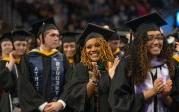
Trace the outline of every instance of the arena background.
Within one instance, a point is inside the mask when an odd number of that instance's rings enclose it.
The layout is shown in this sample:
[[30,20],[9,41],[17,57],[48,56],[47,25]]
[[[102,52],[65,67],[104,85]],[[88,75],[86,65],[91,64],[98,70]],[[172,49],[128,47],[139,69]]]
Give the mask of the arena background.
[[179,0],[0,0],[0,34],[9,30],[13,29],[14,26],[21,25],[25,25],[29,29],[29,24],[38,19],[49,17],[54,17],[56,22],[58,26],[61,31],[67,31],[82,30],[88,22],[91,22],[102,25],[108,25],[112,28],[117,27],[124,23],[128,20],[148,13],[154,11],[158,11],[162,16],[168,23],[168,25],[164,27],[164,31],[166,35],[172,32],[175,27],[177,26],[176,21],[177,16],[177,12],[179,8]]

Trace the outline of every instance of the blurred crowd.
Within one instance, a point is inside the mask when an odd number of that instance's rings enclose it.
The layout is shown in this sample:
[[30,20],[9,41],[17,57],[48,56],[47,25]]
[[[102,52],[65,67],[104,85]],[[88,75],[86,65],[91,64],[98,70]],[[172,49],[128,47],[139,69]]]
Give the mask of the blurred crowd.
[[60,30],[64,30],[73,31],[79,29],[79,30],[83,28],[89,22],[97,23],[102,25],[107,24],[112,27],[117,27],[122,23],[135,17],[139,16],[144,15],[155,10],[159,11],[160,12],[175,9],[178,7],[178,1],[176,0],[82,0],[42,0],[15,0],[13,4],[12,2],[12,7],[18,12],[21,18],[21,23],[24,24],[29,24],[33,21],[37,19],[41,19],[47,17],[54,17],[57,24],[60,29]]

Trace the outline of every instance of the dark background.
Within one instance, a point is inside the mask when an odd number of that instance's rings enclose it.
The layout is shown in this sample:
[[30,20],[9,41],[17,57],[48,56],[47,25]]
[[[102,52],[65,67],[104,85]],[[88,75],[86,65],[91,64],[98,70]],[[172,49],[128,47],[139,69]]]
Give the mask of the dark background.
[[124,23],[128,20],[148,13],[154,11],[158,11],[162,16],[168,22],[168,26],[164,27],[165,33],[170,33],[175,25],[175,15],[179,7],[179,0],[0,0],[0,34],[9,30],[13,29],[14,26],[20,25],[24,25],[28,28],[30,23],[38,19],[49,17],[54,17],[57,25],[61,31],[67,31],[82,30],[88,22],[91,22],[102,25],[108,25],[112,28],[118,27],[119,25]]

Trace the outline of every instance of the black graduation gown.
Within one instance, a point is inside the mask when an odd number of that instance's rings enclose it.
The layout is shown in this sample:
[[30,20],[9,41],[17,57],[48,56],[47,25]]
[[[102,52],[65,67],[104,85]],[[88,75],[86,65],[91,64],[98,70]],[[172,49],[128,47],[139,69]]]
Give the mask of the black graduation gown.
[[174,60],[175,62],[175,74],[173,80],[173,90],[171,94],[173,101],[171,108],[171,112],[179,112],[179,105],[178,107],[179,103],[179,62]]
[[[71,83],[70,88],[69,88],[71,91],[68,98],[69,98],[67,101],[68,104],[75,109],[75,112],[96,112],[96,99],[95,95],[94,95],[90,97],[87,96],[87,89],[86,87],[89,80],[89,76],[87,67],[85,67],[82,63],[78,63],[75,68],[74,71]],[[106,71],[102,71],[104,72],[101,72],[101,78],[99,82],[98,89],[98,95],[99,95],[98,99],[99,108],[99,112],[109,112],[111,111],[108,103],[108,99],[110,84],[110,80],[109,76]]]
[[[15,97],[19,96],[17,94],[17,78],[15,73],[10,72],[8,68],[6,67],[5,66],[8,61],[2,60],[0,62],[0,86],[1,86],[3,90],[2,95],[0,101],[0,112],[10,112],[10,103],[9,94],[11,94],[11,97],[15,96]],[[15,64],[17,65],[17,69],[19,69],[19,65]]]
[[8,92],[4,92],[3,91],[2,96],[0,100],[0,112],[11,112],[9,98],[9,93]]
[[9,90],[14,87],[13,82],[11,75],[11,74],[8,69],[8,68],[5,67],[5,65],[7,61],[2,61],[1,59],[0,64],[0,71],[1,69],[0,76],[0,84],[2,88],[3,91],[1,95],[0,104],[0,112],[10,112],[10,108],[9,95]]
[[127,67],[127,63],[125,61],[121,61],[118,67],[117,68],[116,72],[117,72],[113,78],[113,80],[111,82],[111,86],[109,98],[109,102],[112,109],[112,112],[142,112],[143,107],[144,103],[144,98],[143,94],[135,94],[134,90],[134,86],[131,81],[127,74],[128,74]]
[[1,60],[0,63],[0,71],[1,69],[0,74],[0,84],[3,90],[4,89],[6,91],[10,91],[14,86],[14,81],[12,76],[11,73],[7,67],[5,67],[7,61]]
[[[71,89],[70,91],[70,86],[73,74],[75,67],[76,64],[75,63],[71,64],[67,63],[67,67],[66,65],[67,70],[65,76],[65,80],[66,78],[65,83],[65,88],[64,86],[65,92],[63,92],[63,97],[65,97],[65,98],[69,96]],[[66,101],[66,106],[64,110],[62,111],[65,112],[75,112],[73,108],[68,104],[68,101]]]
[[69,63],[67,58],[65,56],[65,62],[66,62],[65,66],[66,70],[66,76],[65,74],[66,78],[66,82],[70,82],[72,78],[75,67],[77,63],[74,61],[74,63]]
[[[112,108],[112,112],[142,112],[143,107],[145,102],[144,100],[144,96],[141,94],[135,94],[134,90],[134,86],[132,83],[132,82],[127,74],[129,74],[126,68],[127,68],[127,65],[126,60],[123,60],[120,64],[119,68],[117,69],[118,73],[118,74],[115,75],[111,83],[111,88],[109,97],[109,101]],[[171,106],[169,108],[171,109],[167,111],[174,112],[178,112],[179,110],[179,106],[178,108],[179,102],[179,63],[177,62],[174,64],[175,70],[174,78],[172,78],[173,84],[173,86],[172,91],[170,95],[172,98],[173,102]]]
[[1,96],[3,92],[3,90],[1,86],[0,89],[0,99],[1,97]]
[[[40,93],[36,90],[34,86],[30,80],[30,74],[28,61],[29,59],[28,55],[21,59],[21,74],[18,81],[18,85],[19,91],[18,90],[20,100],[20,104],[23,112],[36,112],[40,111],[38,109],[40,105],[47,101],[47,100],[44,95],[45,93]],[[45,76],[49,75],[51,70],[51,62],[50,64],[49,59],[52,57],[50,56],[46,56],[42,54],[38,54],[41,55],[43,62],[43,66],[44,68],[42,72],[44,75]],[[66,102],[65,98],[67,97],[65,93],[65,90],[63,90],[63,92],[59,97],[59,99],[61,99]],[[45,78],[44,80],[47,81],[49,80]],[[48,88],[46,87],[47,91],[49,88],[48,86]],[[64,71],[66,71],[65,69]],[[65,65],[65,62],[64,63]]]

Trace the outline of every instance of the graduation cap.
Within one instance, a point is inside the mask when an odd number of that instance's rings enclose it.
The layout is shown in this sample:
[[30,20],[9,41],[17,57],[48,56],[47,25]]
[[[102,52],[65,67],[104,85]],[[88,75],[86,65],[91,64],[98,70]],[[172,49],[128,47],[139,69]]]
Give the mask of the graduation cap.
[[119,40],[124,43],[127,44],[129,39],[128,40],[127,36],[120,36]]
[[17,31],[13,31],[12,34],[12,40],[15,41],[19,40],[22,41],[26,41],[28,36],[29,37],[32,35],[30,33],[24,30],[15,30]]
[[63,43],[68,42],[76,42],[79,37],[79,35],[82,33],[78,32],[63,32],[65,33],[61,33],[62,39],[62,41]]
[[27,31],[29,28],[29,27],[22,25],[14,25],[13,31],[14,29],[14,31],[19,30],[23,30]]
[[120,27],[112,29],[116,32],[115,35],[114,34],[110,40],[120,40],[125,43],[127,44],[129,39],[130,38],[126,35],[129,34],[130,36],[131,32],[130,30],[127,26],[123,25],[120,25]]
[[119,27],[112,29],[115,31],[120,35],[127,35],[125,34],[130,33],[130,28],[125,25],[120,25]]
[[12,32],[6,32],[8,33],[4,33],[0,38],[0,43],[2,43],[4,41],[12,41]]
[[92,38],[97,38],[94,36],[91,35],[93,34],[97,34],[101,36],[105,39],[108,40],[113,34],[114,32],[115,34],[115,31],[107,28],[105,28],[101,26],[95,24],[89,23],[88,24],[84,31],[78,40],[77,43],[79,43],[80,46],[83,47],[85,43],[85,41],[86,41]]
[[153,12],[153,13],[145,15],[144,16],[133,19],[127,22],[126,25],[130,28],[135,32],[139,30],[140,29],[150,31],[148,30],[153,30],[157,29],[160,30],[160,27],[167,24],[165,20],[156,12]]
[[55,26],[56,28],[55,22],[52,16],[51,18],[49,18],[37,21],[31,24],[32,29],[31,32],[32,33],[37,37],[39,36],[39,34],[47,30],[48,26]]

